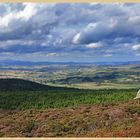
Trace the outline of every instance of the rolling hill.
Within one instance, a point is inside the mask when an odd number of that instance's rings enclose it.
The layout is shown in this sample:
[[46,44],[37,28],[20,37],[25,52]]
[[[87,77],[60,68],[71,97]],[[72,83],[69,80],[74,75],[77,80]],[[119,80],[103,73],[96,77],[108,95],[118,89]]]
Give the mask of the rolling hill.
[[31,91],[40,90],[53,89],[54,87],[49,86],[45,85],[30,81],[21,79],[11,78],[13,79],[7,78],[9,79],[0,79],[0,91]]
[[34,82],[21,79],[0,79],[0,108],[3,109],[30,109],[34,108],[38,109],[55,108],[59,108],[71,106],[75,106],[83,104],[109,104],[121,102],[128,101],[134,98],[138,89],[109,89],[95,90],[81,89],[61,87],[56,87],[45,85],[44,85]]

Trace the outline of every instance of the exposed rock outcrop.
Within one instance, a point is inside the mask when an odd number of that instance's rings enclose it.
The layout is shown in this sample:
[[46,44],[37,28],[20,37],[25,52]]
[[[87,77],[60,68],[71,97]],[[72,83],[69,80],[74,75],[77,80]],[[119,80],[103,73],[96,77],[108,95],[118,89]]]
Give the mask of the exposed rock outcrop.
[[136,97],[133,99],[140,99],[140,89],[137,93]]

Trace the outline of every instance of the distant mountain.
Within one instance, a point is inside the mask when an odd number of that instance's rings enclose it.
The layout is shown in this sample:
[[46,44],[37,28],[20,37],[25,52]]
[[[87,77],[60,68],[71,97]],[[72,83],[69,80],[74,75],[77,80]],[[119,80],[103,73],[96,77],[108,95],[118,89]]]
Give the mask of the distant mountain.
[[0,62],[0,66],[27,66],[42,65],[99,65],[97,66],[104,65],[109,65],[113,66],[118,65],[123,65],[136,64],[140,64],[140,61],[136,61],[120,62],[40,62],[24,61],[8,60],[1,60]]
[[94,64],[99,65],[104,65],[113,66],[126,65],[130,65],[135,64],[133,65],[140,64],[140,61],[128,61],[126,62],[98,62]]
[[23,66],[38,65],[46,65],[61,64],[63,65],[68,64],[78,64],[80,63],[70,62],[37,62],[27,61],[23,61],[9,60],[1,60],[0,62],[0,66],[13,66],[11,65],[17,66],[15,65],[19,66]]

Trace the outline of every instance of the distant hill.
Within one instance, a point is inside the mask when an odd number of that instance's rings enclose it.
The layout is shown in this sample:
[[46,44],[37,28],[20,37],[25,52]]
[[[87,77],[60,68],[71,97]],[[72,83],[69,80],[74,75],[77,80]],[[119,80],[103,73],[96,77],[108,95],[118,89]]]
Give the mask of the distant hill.
[[125,65],[136,64],[140,64],[140,61],[135,61],[119,62],[40,62],[24,61],[8,60],[1,60],[0,62],[0,66],[27,66],[42,65],[99,65],[97,66],[104,65],[108,65],[106,66],[110,65],[108,66],[113,65],[111,66],[120,65]]
[[53,87],[45,85],[30,81],[21,79],[12,79],[8,78],[10,79],[0,79],[0,91],[17,91],[15,90],[19,91],[18,90],[22,91],[27,90],[32,90],[30,91],[39,90],[53,89],[56,87]]

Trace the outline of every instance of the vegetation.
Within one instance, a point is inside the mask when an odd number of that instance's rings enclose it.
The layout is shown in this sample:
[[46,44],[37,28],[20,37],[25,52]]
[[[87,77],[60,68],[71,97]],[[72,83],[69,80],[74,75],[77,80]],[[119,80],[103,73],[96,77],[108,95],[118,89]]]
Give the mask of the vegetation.
[[139,83],[140,81],[140,72],[139,65],[115,66],[70,66],[72,67],[56,65],[54,66],[37,66],[31,67],[27,66],[22,68],[18,67],[18,66],[11,70],[5,71],[0,71],[0,77],[5,79],[0,79],[0,137],[10,136],[11,137],[57,137],[68,136],[75,137],[79,137],[83,136],[92,137],[140,137],[140,100],[133,100],[140,87]]
[[0,109],[0,136],[3,137],[5,136],[10,137],[140,137],[140,113],[139,115],[140,109],[140,102],[137,100],[132,100],[126,102],[113,104],[95,105],[82,105],[75,107],[74,106],[65,108],[45,109],[37,109],[15,110],[6,110]]
[[[45,89],[52,89],[52,87],[45,85],[44,85],[30,81],[25,80],[21,79],[15,79],[11,78],[13,79],[0,79],[0,91],[11,91],[9,92],[14,91],[33,91]],[[2,94],[4,94],[3,92]]]
[[[0,82],[8,85],[8,88],[4,88],[3,84],[0,85],[0,89],[4,90],[0,92],[0,108],[5,109],[29,109],[34,108],[38,109],[53,108],[58,108],[71,106],[75,106],[83,104],[112,104],[120,102],[128,101],[136,96],[137,89],[114,89],[90,90],[86,90],[67,88],[51,87],[32,82],[27,81],[18,79],[8,79],[4,80],[0,80]],[[12,86],[14,91],[11,90]]]
[[140,65],[136,64],[115,66],[96,66],[91,64],[87,65],[82,64],[72,65],[57,65],[53,64],[55,65],[27,66],[19,66],[11,67],[1,66],[0,69],[0,77],[7,78],[11,77],[11,78],[15,77],[16,78],[24,79],[37,82],[48,85],[61,86],[81,88],[90,89],[94,89],[115,88],[113,89],[120,88],[140,88],[140,68],[139,70]]

